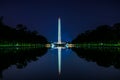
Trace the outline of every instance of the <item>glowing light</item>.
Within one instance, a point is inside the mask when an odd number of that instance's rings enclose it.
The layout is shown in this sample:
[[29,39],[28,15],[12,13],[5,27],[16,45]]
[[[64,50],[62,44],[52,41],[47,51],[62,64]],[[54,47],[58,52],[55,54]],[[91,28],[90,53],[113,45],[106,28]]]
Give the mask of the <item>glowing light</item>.
[[16,45],[17,46],[19,46],[18,42]]
[[69,46],[67,42],[65,46],[67,48],[69,48]]
[[52,42],[51,44],[51,48],[54,48],[55,46]]
[[51,44],[45,44],[46,49],[47,48],[51,48]]

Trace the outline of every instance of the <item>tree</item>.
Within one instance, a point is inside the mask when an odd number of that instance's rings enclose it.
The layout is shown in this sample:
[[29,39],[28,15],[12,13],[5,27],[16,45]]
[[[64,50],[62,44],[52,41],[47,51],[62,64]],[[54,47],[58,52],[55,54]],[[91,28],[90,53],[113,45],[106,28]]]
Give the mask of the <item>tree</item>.
[[99,26],[95,29],[90,31],[90,30],[87,31],[81,34],[78,34],[80,35],[76,37],[78,38],[76,38],[71,42],[76,43],[83,43],[96,42],[111,43],[111,42],[116,43],[114,42],[118,43],[120,40],[120,23],[116,23],[118,24],[114,24],[113,27],[112,27],[108,25],[103,25]]
[[5,17],[1,16],[0,19],[0,26],[4,25],[3,24],[3,18]]
[[17,24],[16,26],[16,30],[22,31],[26,31],[27,29],[27,27],[25,25],[21,24]]

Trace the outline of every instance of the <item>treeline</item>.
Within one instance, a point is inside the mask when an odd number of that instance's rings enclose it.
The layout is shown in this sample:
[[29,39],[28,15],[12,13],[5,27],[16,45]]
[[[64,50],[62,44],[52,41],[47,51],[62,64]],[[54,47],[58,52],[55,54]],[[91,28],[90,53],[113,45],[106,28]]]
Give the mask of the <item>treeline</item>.
[[11,42],[15,43],[13,42],[17,43],[15,42],[24,43],[44,43],[42,44],[47,43],[47,39],[43,36],[42,35],[38,35],[37,31],[31,31],[27,30],[27,27],[25,25],[21,24],[16,25],[16,28],[13,28],[9,26],[4,24],[3,21],[3,17],[4,16],[0,17],[0,43]]
[[106,25],[104,25],[98,26],[96,29],[92,30],[88,30],[85,32],[78,35],[72,42],[73,43],[100,43],[98,42],[103,43],[119,43],[120,41],[120,23],[117,23],[112,26]]

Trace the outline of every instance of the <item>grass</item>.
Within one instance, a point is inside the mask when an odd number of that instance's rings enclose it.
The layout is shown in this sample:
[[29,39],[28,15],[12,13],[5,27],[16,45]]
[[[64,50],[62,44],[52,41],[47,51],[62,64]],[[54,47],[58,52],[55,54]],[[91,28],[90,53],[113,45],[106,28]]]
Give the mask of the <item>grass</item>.
[[7,44],[9,43],[5,44],[0,43],[0,47],[34,47],[38,48],[41,47],[39,48],[44,47],[46,46],[42,44],[36,44],[24,43],[17,43],[15,44],[11,43]]
[[104,43],[90,43],[84,44],[86,43],[82,44],[74,44],[74,47],[120,47],[120,44],[116,44]]

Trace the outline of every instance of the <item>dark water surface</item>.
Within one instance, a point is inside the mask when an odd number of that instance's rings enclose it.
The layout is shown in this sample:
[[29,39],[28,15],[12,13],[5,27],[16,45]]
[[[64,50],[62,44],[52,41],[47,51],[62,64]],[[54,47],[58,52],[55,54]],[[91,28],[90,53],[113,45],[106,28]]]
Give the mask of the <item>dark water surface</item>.
[[57,49],[53,50],[54,49],[48,49],[48,50],[43,48],[39,49],[34,49],[16,48],[7,48],[9,49],[0,48],[0,80],[59,80],[57,79],[64,80],[120,80],[120,52],[119,48],[111,49],[107,48],[107,49],[96,48],[98,49],[90,48],[79,48],[73,49],[73,51],[70,49],[63,49],[61,53],[62,53],[62,68],[61,75],[58,75],[58,57]]

